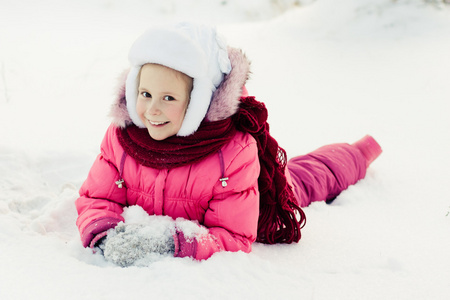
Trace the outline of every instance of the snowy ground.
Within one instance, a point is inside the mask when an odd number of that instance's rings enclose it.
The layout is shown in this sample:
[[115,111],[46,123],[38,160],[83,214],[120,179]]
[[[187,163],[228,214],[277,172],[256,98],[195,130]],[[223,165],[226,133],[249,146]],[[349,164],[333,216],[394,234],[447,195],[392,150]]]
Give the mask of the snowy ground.
[[[282,5],[272,6],[273,1],[238,1],[176,0],[160,2],[132,0],[72,1],[0,1],[0,218],[0,299],[177,299],[288,299],[448,299],[450,292],[450,118],[450,6],[427,4],[420,0],[331,0],[299,1],[305,5],[293,6],[294,1],[278,1]],[[81,246],[75,224],[76,216],[74,205],[77,193],[98,151],[99,144],[108,125],[107,113],[114,94],[118,76],[127,65],[127,51],[132,41],[151,23],[187,19],[216,23],[231,45],[243,48],[252,61],[253,74],[247,89],[269,107],[272,132],[290,156],[305,153],[325,144],[336,142],[352,142],[369,133],[382,145],[384,153],[371,167],[366,178],[340,195],[332,205],[317,203],[305,209],[308,219],[300,244],[270,246],[255,243],[253,253],[219,253],[203,263],[185,259],[167,258],[143,268],[122,268],[111,265]]]

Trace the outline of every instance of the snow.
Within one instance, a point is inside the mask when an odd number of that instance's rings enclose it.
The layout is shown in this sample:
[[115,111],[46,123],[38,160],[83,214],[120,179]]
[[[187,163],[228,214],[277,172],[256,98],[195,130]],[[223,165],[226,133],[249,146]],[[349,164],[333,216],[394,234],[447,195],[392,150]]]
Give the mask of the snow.
[[[450,158],[449,120],[450,72],[450,7],[441,1],[397,0],[236,1],[174,0],[161,2],[137,0],[21,1],[2,0],[0,6],[0,138],[0,299],[146,299],[150,297],[157,299],[284,299],[288,297],[316,299],[447,299],[450,292],[450,188],[449,181]],[[368,171],[366,178],[342,193],[331,205],[316,203],[305,209],[307,220],[300,243],[291,245],[255,245],[252,253],[219,253],[205,261],[164,257],[144,267],[120,268],[105,261],[102,256],[82,247],[75,224],[77,214],[74,205],[78,190],[98,152],[100,142],[109,123],[107,115],[121,73],[127,66],[127,51],[133,40],[151,24],[177,20],[194,20],[214,23],[233,46],[243,48],[252,62],[252,76],[246,88],[269,107],[272,133],[291,156],[302,154],[329,143],[355,141],[366,134],[373,135],[385,151]]]

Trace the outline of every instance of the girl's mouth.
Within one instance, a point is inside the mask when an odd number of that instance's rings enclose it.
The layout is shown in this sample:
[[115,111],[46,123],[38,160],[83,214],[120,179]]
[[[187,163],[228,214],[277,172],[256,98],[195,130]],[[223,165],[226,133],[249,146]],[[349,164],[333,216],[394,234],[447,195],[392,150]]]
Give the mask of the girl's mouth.
[[148,120],[149,123],[154,126],[159,126],[164,125],[170,122],[168,121],[157,122]]

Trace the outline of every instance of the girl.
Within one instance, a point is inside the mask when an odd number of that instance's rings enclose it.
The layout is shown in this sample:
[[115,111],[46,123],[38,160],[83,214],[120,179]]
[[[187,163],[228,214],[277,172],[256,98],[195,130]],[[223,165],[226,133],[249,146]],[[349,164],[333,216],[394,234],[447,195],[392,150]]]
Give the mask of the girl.
[[[286,153],[270,135],[265,105],[248,96],[244,85],[249,75],[249,61],[239,49],[227,48],[214,29],[204,26],[184,23],[171,27],[157,27],[145,32],[131,47],[129,57],[131,68],[127,75],[125,85],[112,109],[113,124],[109,127],[101,146],[101,151],[80,191],[80,197],[76,202],[78,213],[77,224],[84,247],[100,247],[107,259],[123,266],[131,265],[148,253],[172,253],[177,257],[192,257],[198,260],[206,259],[218,251],[250,251],[254,241],[272,244],[298,242],[306,219],[302,209],[313,201],[332,200],[343,190],[364,177],[367,167],[381,152],[381,148],[369,135],[354,144],[336,144],[323,147],[307,155],[293,158],[286,164]],[[150,215],[169,216],[178,222],[166,226],[157,234],[144,225],[126,224],[122,215],[124,207],[139,205]]]

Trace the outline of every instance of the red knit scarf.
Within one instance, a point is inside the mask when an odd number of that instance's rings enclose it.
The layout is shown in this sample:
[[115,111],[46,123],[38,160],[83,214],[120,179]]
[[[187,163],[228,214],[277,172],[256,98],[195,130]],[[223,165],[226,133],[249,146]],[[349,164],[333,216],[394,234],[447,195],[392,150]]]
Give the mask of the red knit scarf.
[[194,163],[213,153],[217,152],[224,145],[231,140],[236,131],[229,119],[215,122],[202,122],[198,130],[192,135],[185,137],[172,136],[161,141],[157,141],[151,138],[146,128],[139,128],[134,125],[118,130],[119,141],[125,151],[139,163],[146,166],[158,169],[170,169]]
[[182,137],[173,136],[161,141],[156,141],[151,138],[146,128],[142,129],[133,125],[123,129],[118,129],[119,142],[127,153],[142,165],[160,169],[169,169],[193,163],[201,160],[208,155],[215,153],[233,138],[237,130],[250,133],[257,141],[259,158],[261,169],[258,181],[260,196],[260,213],[258,223],[257,241],[270,244],[299,242],[301,235],[300,229],[304,226],[306,218],[303,211],[298,205],[293,193],[285,178],[286,154],[269,132],[269,126],[267,122],[267,109],[263,103],[256,101],[254,97],[241,98],[239,111],[231,117],[221,121],[209,122],[204,121],[193,135]]

